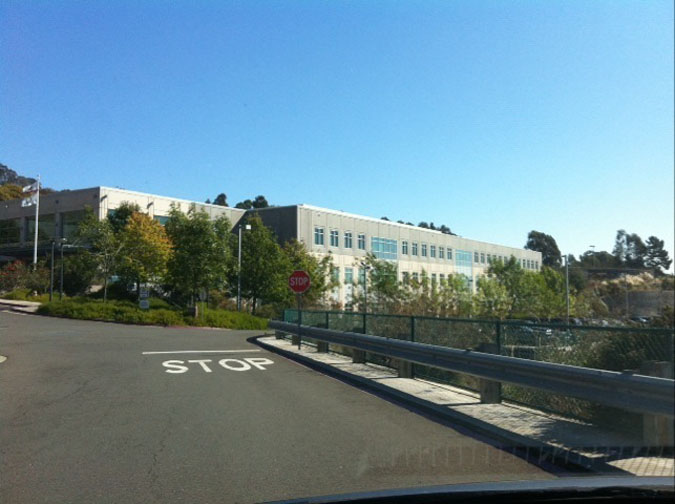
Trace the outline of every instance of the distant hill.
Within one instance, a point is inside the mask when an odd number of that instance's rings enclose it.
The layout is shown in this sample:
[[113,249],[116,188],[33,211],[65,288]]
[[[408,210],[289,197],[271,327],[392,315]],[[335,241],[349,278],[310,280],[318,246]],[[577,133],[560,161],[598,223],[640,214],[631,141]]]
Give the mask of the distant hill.
[[16,172],[0,162],[0,185],[9,184],[13,184],[21,186],[25,186],[31,184],[37,180],[34,178],[26,177],[18,175]]
[[[34,183],[37,179],[19,175],[13,170],[0,162],[0,201],[4,201],[22,198],[22,187]],[[44,195],[55,191],[53,189],[42,187],[40,192]]]

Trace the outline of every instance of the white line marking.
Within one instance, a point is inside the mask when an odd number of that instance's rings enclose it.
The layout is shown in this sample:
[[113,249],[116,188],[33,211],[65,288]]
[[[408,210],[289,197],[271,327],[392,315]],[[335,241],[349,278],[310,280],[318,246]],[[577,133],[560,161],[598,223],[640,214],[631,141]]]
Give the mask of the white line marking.
[[214,353],[227,353],[225,354],[234,353],[241,353],[260,352],[260,349],[251,349],[249,350],[197,350],[175,351],[156,351],[142,352],[143,355],[162,354],[190,354],[195,353],[199,354]]

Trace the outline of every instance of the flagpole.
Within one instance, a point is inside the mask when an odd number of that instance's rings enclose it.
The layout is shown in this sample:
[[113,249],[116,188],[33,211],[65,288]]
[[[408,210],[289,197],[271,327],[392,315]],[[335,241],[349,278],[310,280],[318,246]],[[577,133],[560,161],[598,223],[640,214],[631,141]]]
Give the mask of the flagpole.
[[40,194],[40,175],[38,175],[37,182],[37,196],[35,218],[35,227],[34,240],[33,263],[33,269],[36,270],[37,266],[37,254],[38,238],[39,216]]

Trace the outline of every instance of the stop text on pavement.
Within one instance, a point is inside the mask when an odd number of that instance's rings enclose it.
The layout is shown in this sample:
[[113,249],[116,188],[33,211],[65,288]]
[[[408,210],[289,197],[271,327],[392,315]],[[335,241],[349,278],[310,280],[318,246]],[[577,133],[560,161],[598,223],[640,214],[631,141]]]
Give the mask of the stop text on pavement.
[[246,358],[240,359],[224,358],[219,360],[207,359],[173,360],[168,360],[161,363],[164,368],[166,373],[175,374],[181,374],[193,370],[201,371],[207,373],[211,373],[215,370],[213,369],[238,372],[254,370],[265,371],[267,366],[274,364],[272,360],[265,358]]

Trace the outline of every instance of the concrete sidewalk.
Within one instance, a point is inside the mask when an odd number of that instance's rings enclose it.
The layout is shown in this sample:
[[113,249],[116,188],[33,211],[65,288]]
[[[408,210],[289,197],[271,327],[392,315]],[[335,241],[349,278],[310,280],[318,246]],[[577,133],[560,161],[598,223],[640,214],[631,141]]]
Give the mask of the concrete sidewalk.
[[672,454],[668,456],[637,456],[641,442],[639,438],[622,433],[609,431],[591,424],[525,407],[504,401],[498,404],[481,404],[478,394],[455,387],[419,379],[399,378],[395,370],[369,363],[361,364],[353,363],[350,357],[334,353],[318,353],[315,346],[303,343],[300,350],[288,340],[271,337],[261,337],[256,340],[263,347],[304,363],[318,370],[335,375],[347,381],[372,390],[424,412],[441,418],[498,442],[505,446],[514,446],[537,450],[545,460],[555,456],[556,460],[598,471],[620,471],[643,476],[675,476]]
[[8,309],[12,311],[22,312],[27,313],[35,313],[39,306],[43,303],[37,302],[18,300],[12,300],[4,299],[0,298],[0,310],[4,309]]

